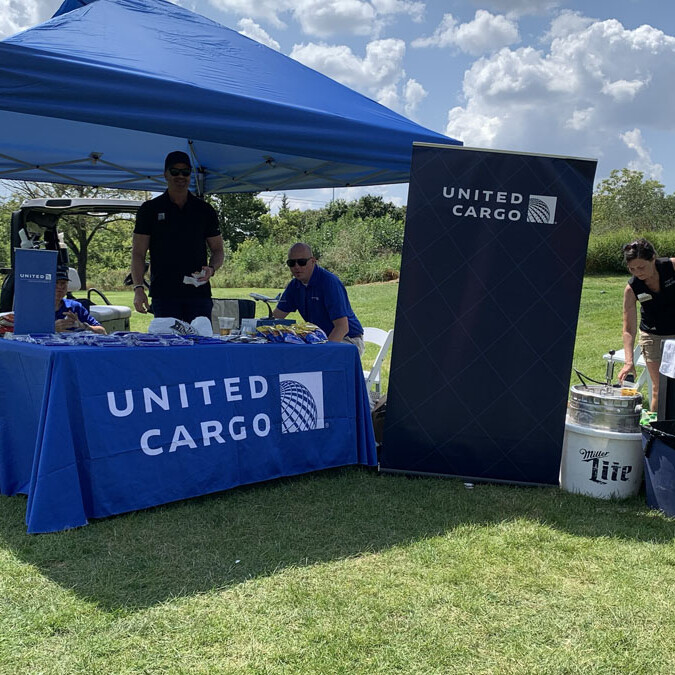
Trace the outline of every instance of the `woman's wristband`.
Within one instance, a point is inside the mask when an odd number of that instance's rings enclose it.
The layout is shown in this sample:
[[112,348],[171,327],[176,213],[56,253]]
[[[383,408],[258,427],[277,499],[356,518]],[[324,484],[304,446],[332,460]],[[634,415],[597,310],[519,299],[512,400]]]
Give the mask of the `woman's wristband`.
[[145,289],[145,288],[144,284],[135,284],[133,288],[134,291],[140,288]]

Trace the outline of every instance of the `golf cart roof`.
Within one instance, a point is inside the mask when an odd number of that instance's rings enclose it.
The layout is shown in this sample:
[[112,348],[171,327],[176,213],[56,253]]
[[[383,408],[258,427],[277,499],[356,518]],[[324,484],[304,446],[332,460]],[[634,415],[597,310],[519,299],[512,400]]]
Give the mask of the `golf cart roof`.
[[37,213],[61,215],[65,213],[70,214],[86,214],[94,216],[98,215],[102,216],[115,213],[135,213],[144,201],[137,200],[112,199],[98,198],[82,198],[78,199],[60,198],[50,198],[48,199],[30,199],[23,202],[20,207],[21,211],[27,211]]

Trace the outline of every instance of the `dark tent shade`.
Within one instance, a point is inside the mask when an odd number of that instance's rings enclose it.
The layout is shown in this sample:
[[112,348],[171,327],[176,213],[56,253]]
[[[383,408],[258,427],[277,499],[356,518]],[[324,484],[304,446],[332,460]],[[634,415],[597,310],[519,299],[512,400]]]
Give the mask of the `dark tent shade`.
[[456,141],[428,129],[279,53],[199,15],[162,0],[66,0],[51,20],[0,42],[0,178],[150,190],[164,189],[162,157],[173,148],[189,152],[198,171],[199,192],[216,193],[398,183],[408,181],[413,141],[460,144]]

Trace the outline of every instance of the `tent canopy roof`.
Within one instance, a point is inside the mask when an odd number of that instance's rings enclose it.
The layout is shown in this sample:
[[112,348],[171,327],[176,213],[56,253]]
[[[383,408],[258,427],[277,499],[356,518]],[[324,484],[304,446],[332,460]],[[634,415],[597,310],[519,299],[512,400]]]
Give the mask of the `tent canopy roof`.
[[459,143],[411,121],[377,103],[279,53],[199,15],[163,0],[66,0],[51,20],[0,42],[0,130],[0,178],[84,184],[132,189],[163,190],[163,158],[168,151],[181,148],[192,155],[198,174],[200,192],[252,191],[407,182],[413,142]]

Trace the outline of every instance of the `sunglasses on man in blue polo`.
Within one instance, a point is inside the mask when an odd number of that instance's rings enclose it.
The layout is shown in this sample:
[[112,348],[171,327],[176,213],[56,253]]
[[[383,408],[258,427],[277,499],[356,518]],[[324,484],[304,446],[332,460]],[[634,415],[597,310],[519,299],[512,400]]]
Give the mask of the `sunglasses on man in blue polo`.
[[176,177],[180,175],[181,176],[186,177],[190,176],[191,173],[191,169],[187,168],[183,169],[173,168],[169,168],[168,170],[171,176]]
[[306,266],[307,262],[312,259],[310,258],[298,258],[294,259],[289,259],[285,262],[289,267],[290,268],[294,267],[296,264],[302,267]]

